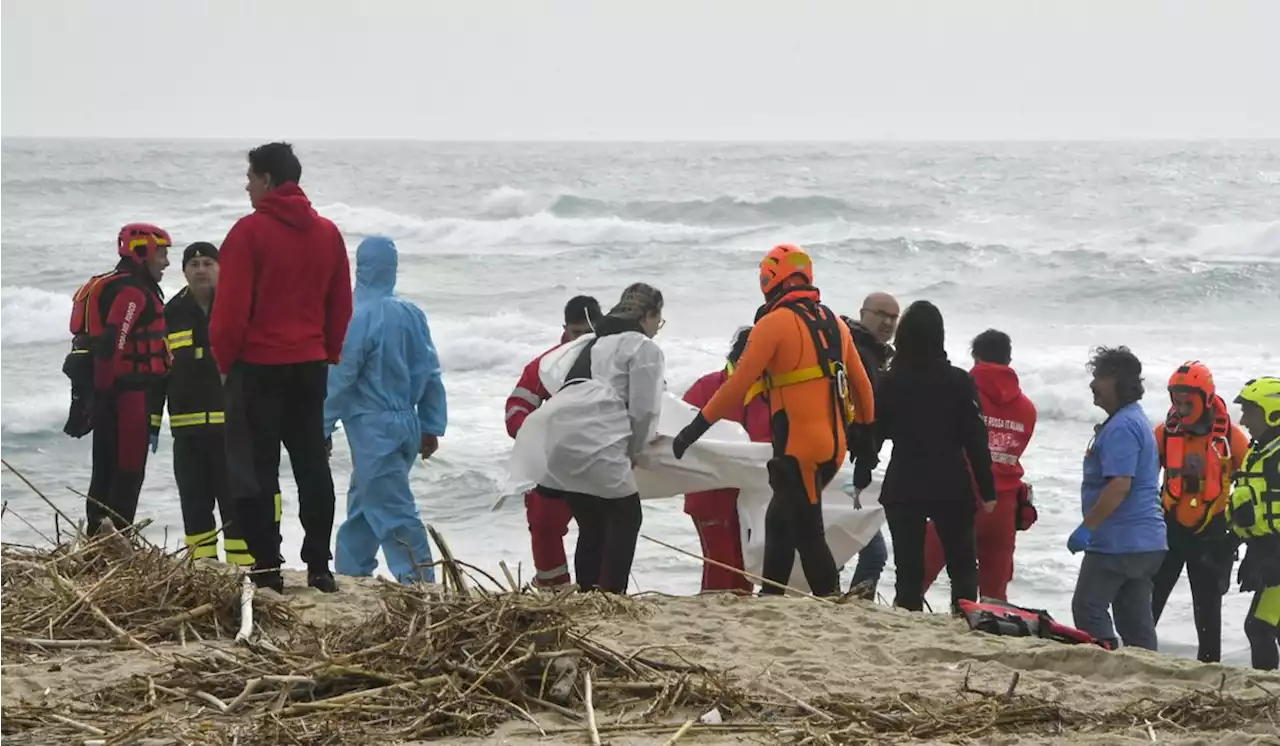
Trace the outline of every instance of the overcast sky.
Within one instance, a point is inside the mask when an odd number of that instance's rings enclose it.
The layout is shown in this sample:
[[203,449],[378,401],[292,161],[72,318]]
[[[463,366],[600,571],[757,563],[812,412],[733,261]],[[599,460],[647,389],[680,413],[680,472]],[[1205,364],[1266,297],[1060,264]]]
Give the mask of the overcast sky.
[[228,137],[478,139],[986,139],[1280,137],[1280,0],[830,0],[581,0],[6,0],[3,4],[3,135],[14,136]]

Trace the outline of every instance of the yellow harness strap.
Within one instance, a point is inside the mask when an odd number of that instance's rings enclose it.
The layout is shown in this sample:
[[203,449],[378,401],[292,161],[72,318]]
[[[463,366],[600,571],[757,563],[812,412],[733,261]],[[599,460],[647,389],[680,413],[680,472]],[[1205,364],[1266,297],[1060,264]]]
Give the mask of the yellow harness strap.
[[748,392],[744,400],[744,405],[749,403],[755,398],[770,390],[824,378],[826,375],[820,366],[809,367],[775,375],[766,375],[754,384]]

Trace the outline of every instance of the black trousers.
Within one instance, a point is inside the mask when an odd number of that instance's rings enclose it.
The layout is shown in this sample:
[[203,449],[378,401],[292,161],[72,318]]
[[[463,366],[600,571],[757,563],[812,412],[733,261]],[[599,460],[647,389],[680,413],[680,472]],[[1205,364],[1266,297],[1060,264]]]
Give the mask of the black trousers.
[[1153,580],[1152,608],[1154,619],[1158,622],[1168,599],[1185,566],[1192,597],[1192,610],[1198,637],[1198,661],[1203,662],[1220,662],[1221,655],[1222,597],[1229,590],[1235,552],[1239,542],[1229,533],[1215,533],[1208,537],[1198,535],[1175,521],[1166,520],[1168,549],[1163,562]]
[[[839,591],[839,572],[825,537],[825,530],[820,494],[835,474],[834,463],[817,466],[815,477],[816,500],[810,500],[801,464],[793,456],[780,456],[768,461],[769,478],[773,493],[765,517],[765,545],[763,563],[763,577],[778,584],[789,585],[797,553],[811,593],[820,597],[834,595]],[[761,595],[780,595],[786,592],[782,588],[765,583],[760,590]]]
[[330,551],[335,509],[334,486],[326,451],[323,427],[323,410],[327,387],[328,364],[323,361],[284,365],[257,365],[234,363],[225,385],[226,439],[230,488],[256,570],[271,570],[281,567],[280,538],[275,509],[281,445],[288,450],[298,491],[300,518],[305,534],[300,558],[311,568],[327,568],[332,556]]
[[174,476],[178,489],[184,524],[185,542],[196,558],[218,558],[218,533],[214,513],[215,505],[221,518],[223,541],[228,564],[252,565],[252,557],[248,551],[239,522],[235,517],[234,502],[229,493],[225,436],[222,426],[197,425],[184,432],[175,433],[173,439]]
[[883,505],[893,542],[896,582],[894,605],[910,610],[921,611],[924,603],[925,553],[927,521],[932,520],[942,545],[951,586],[953,611],[959,599],[978,600],[978,583],[975,520],[976,507],[973,502],[949,500],[903,503],[890,503]]
[[87,533],[92,536],[97,533],[100,522],[107,517],[118,531],[134,523],[149,450],[150,420],[147,391],[141,390],[121,390],[106,394],[98,394],[95,398],[93,412],[92,471],[86,506]]
[[642,520],[642,509],[638,494],[622,498],[605,498],[576,493],[562,493],[578,526],[578,540],[574,555],[575,571],[578,584],[583,592],[595,589],[618,594],[626,594]]

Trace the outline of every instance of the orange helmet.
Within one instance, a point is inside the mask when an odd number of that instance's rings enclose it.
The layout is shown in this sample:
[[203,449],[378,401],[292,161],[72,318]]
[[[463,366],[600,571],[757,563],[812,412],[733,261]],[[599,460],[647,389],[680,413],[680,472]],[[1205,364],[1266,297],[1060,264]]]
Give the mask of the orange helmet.
[[1188,361],[1175,370],[1168,382],[1168,390],[1172,400],[1174,393],[1197,394],[1198,396],[1191,397],[1192,411],[1190,415],[1183,415],[1178,411],[1177,416],[1183,424],[1191,425],[1199,421],[1216,394],[1216,389],[1211,371],[1200,361]]
[[806,284],[812,285],[814,278],[811,258],[805,251],[794,245],[784,244],[774,247],[760,263],[760,286],[763,293],[768,296],[790,278],[798,275],[804,278]]

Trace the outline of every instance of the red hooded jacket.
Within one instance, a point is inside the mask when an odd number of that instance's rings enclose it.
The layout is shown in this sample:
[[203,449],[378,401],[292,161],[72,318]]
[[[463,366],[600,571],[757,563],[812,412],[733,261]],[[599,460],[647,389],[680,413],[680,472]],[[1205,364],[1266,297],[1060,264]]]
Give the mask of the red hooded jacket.
[[1019,488],[1024,472],[1020,459],[1032,436],[1038,415],[1033,404],[1021,391],[1018,376],[1011,367],[993,363],[979,362],[972,368],[971,374],[978,390],[983,416],[987,425],[993,472],[997,492],[1013,491]]
[[234,362],[275,365],[320,361],[338,363],[352,311],[352,291],[349,261],[342,235],[334,223],[319,215],[296,183],[288,182],[267,193],[257,204],[254,212],[238,220],[220,247],[220,277],[210,325],[210,346],[220,371],[226,375]]

